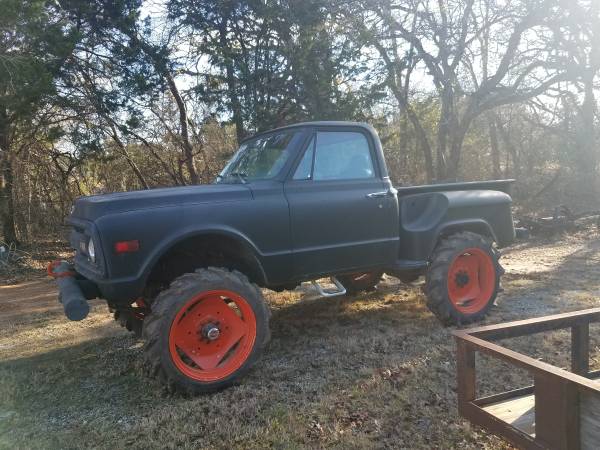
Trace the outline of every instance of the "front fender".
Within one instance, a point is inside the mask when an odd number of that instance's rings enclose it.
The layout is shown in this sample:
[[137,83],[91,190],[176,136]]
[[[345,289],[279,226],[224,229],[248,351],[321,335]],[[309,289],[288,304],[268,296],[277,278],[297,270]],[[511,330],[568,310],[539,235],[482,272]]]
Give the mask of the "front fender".
[[[248,238],[241,233],[229,229],[203,228],[195,228],[193,229],[182,229],[178,233],[169,235],[169,239],[164,239],[144,256],[134,254],[114,255],[116,259],[124,258],[120,263],[126,262],[128,257],[137,258],[144,262],[140,264],[141,269],[134,274],[125,274],[121,276],[94,280],[104,299],[115,302],[130,301],[142,295],[149,276],[161,257],[176,245],[190,238],[202,236],[225,236],[233,239],[250,249],[261,277],[266,280],[265,270],[258,255],[258,251]],[[137,267],[134,263],[130,265]]]
[[262,255],[260,251],[248,237],[239,231],[226,226],[220,227],[188,227],[177,232],[160,242],[153,250],[146,260],[138,274],[138,278],[142,279],[144,284],[153,269],[160,259],[162,257],[175,246],[188,239],[210,236],[220,236],[229,238],[239,243],[249,250],[253,256],[264,281],[266,277],[262,262]]
[[[94,277],[93,281],[99,285],[105,299],[118,300],[130,299],[141,295],[149,275],[161,256],[175,245],[191,237],[210,234],[228,237],[243,245],[256,260],[261,276],[266,272],[263,268],[263,252],[248,236],[237,228],[216,222],[226,222],[222,216],[226,213],[226,206],[230,209],[231,203],[224,205],[213,205],[210,209],[203,206],[193,208],[189,207],[183,208],[179,205],[145,210],[139,210],[103,216],[96,223],[102,237],[103,253],[106,259],[107,274],[102,277]],[[115,254],[113,247],[116,241],[139,240],[139,251],[133,253]],[[201,219],[211,218],[210,222]]]

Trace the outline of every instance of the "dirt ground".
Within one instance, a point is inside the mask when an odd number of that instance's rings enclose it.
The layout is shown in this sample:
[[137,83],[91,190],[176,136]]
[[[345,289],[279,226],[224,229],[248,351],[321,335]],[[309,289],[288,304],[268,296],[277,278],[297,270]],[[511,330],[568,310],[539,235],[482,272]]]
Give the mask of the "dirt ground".
[[[425,307],[419,281],[409,286],[387,278],[374,293],[323,300],[305,288],[286,294],[265,293],[273,312],[271,345],[260,363],[238,386],[210,395],[188,398],[165,395],[159,386],[145,378],[140,368],[141,344],[113,321],[104,304],[95,301],[89,318],[79,323],[68,322],[57,304],[55,284],[45,278],[28,276],[29,281],[0,285],[0,448],[266,448],[417,448],[504,449],[509,445],[457,417],[453,328],[443,328]],[[486,322],[494,323],[598,306],[600,297],[600,234],[590,230],[548,241],[529,241],[505,250],[502,262],[507,270],[503,285],[505,290]],[[505,343],[521,351],[564,367],[568,362],[568,335],[558,332]],[[527,375],[487,360],[477,360],[482,370],[481,391],[513,389],[527,382]],[[600,367],[598,329],[593,328],[593,367]]]

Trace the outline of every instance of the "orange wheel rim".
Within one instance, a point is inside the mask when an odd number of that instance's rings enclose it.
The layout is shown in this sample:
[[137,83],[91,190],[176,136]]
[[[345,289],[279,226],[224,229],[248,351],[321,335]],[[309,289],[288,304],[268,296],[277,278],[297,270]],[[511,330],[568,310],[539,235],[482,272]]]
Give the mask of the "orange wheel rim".
[[465,314],[473,314],[477,313],[485,308],[493,294],[496,282],[496,273],[493,261],[489,254],[478,248],[469,248],[455,258],[452,262],[449,269],[447,282],[449,299],[456,310]]
[[176,367],[186,376],[197,381],[206,382],[218,381],[229,376],[239,369],[249,357],[255,342],[257,330],[255,314],[246,300],[237,293],[227,290],[214,290],[204,292],[190,299],[178,312],[171,325],[169,336],[169,349],[172,360]]

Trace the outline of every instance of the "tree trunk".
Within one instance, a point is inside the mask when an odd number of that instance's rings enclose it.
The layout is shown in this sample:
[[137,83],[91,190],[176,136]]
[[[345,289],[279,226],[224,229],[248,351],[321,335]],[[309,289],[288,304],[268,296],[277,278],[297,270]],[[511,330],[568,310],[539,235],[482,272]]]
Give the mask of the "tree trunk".
[[236,88],[236,83],[233,62],[231,55],[230,48],[227,38],[227,18],[224,18],[219,26],[219,36],[221,48],[224,54],[226,73],[226,79],[229,99],[233,117],[233,121],[235,125],[238,144],[245,138],[245,134],[242,111],[241,104],[237,95]]
[[494,179],[501,179],[500,156],[500,152],[498,135],[498,131],[496,125],[496,121],[494,117],[494,114],[490,112],[487,117],[488,121],[490,144],[491,155],[492,163],[492,174]]
[[432,150],[425,130],[422,125],[418,116],[412,108],[403,92],[401,92],[393,82],[388,82],[388,85],[393,92],[401,108],[408,118],[413,126],[416,133],[418,144],[425,158],[425,165],[427,180],[430,184],[434,180],[435,174]]
[[448,139],[449,135],[452,130],[450,125],[452,114],[452,94],[447,87],[442,94],[441,99],[441,108],[438,126],[437,141],[437,180],[446,180],[453,175],[448,173],[453,171],[448,166],[447,156]]
[[184,154],[184,162],[189,173],[192,184],[199,184],[199,179],[194,160],[193,147],[189,139],[188,120],[187,112],[185,103],[178,89],[172,76],[168,70],[165,70],[164,75],[169,87],[169,89],[175,100],[178,107],[182,141]]
[[3,238],[6,243],[18,243],[15,221],[15,213],[13,192],[14,182],[14,175],[10,150],[9,128],[3,112],[0,112],[0,218],[2,221],[2,226]]
[[408,140],[408,124],[409,126],[408,118],[406,112],[405,112],[400,115],[399,122],[399,133],[400,137],[399,146],[399,173],[403,175],[408,173],[408,147],[409,149]]
[[446,175],[445,179],[449,181],[457,181],[458,179],[463,143],[471,121],[464,119],[461,126],[452,127],[450,131],[450,155],[446,169]]
[[[497,118],[496,128],[499,132],[501,138],[507,150],[511,157],[513,165],[513,177],[519,182],[521,178],[521,164],[517,149],[511,139],[507,131],[499,120]],[[507,169],[508,172],[508,166]]]
[[595,132],[595,124],[596,102],[594,90],[594,74],[589,74],[586,78],[584,83],[585,95],[581,110],[579,137],[580,147],[579,149],[580,153],[578,160],[581,173],[581,182],[583,187],[593,187],[596,183],[596,170],[598,162],[597,147]]
[[418,144],[425,158],[425,165],[427,180],[430,184],[435,178],[435,174],[432,151],[426,132],[423,128],[417,115],[410,106],[406,108],[406,112],[409,119],[415,130]]

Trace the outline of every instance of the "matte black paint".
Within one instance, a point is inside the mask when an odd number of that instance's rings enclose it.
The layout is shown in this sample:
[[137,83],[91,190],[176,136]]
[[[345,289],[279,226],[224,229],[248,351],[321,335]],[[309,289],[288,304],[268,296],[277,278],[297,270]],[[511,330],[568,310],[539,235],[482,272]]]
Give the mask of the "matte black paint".
[[[466,229],[488,234],[502,247],[513,241],[514,233],[508,191],[510,180],[478,183],[457,183],[427,186],[393,188],[389,179],[380,142],[374,129],[366,124],[343,122],[313,122],[284,127],[299,129],[292,156],[274,179],[243,184],[219,184],[169,188],[91,196],[77,199],[69,222],[73,227],[70,244],[76,249],[75,264],[77,272],[97,285],[102,297],[113,302],[130,301],[140,296],[152,269],[162,255],[178,243],[195,236],[227,236],[238,241],[254,254],[262,278],[259,282],[265,286],[277,286],[339,273],[381,268],[424,267],[440,235]],[[369,141],[377,176],[373,179],[332,181],[292,180],[292,175],[312,134],[318,130],[337,130],[363,132]],[[140,250],[134,253],[114,254],[114,242],[136,239],[140,241]],[[95,263],[90,262],[86,250],[79,244],[94,239],[97,257]],[[387,192],[384,197],[368,198],[368,193]]]

